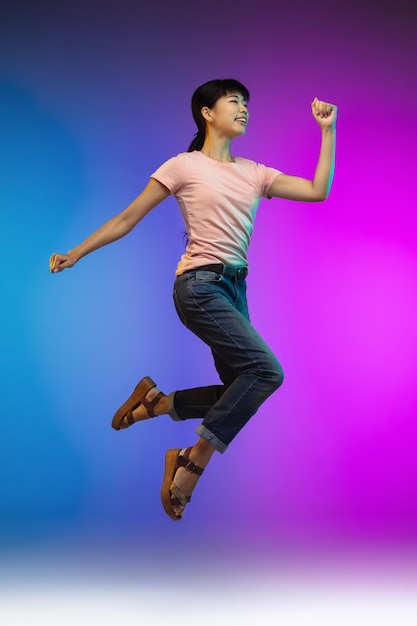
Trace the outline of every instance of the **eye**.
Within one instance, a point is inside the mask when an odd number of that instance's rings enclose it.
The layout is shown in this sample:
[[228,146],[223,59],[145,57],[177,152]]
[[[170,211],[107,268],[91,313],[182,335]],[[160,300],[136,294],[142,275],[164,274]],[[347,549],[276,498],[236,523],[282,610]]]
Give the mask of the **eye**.
[[231,103],[238,104],[241,102],[246,109],[248,106],[248,104],[246,100],[242,98],[242,99],[237,96],[230,96],[229,98],[229,102]]

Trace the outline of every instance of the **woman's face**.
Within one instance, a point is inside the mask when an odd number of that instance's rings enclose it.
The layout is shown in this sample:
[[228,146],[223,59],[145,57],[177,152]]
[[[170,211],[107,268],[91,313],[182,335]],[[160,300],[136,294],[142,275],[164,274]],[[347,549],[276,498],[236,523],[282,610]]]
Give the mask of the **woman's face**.
[[228,94],[219,98],[212,109],[203,108],[202,112],[209,125],[220,134],[231,138],[245,134],[249,115],[246,101],[242,95],[236,92]]

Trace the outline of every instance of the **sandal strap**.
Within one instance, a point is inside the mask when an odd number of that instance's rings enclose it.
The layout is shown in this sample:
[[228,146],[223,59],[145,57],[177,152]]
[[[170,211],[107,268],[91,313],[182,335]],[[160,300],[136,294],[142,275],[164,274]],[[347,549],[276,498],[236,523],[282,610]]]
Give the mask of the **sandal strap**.
[[172,496],[170,499],[172,506],[181,506],[185,507],[191,500],[191,496],[184,496],[183,501],[182,501],[177,497]]
[[134,420],[132,412],[132,410],[130,410],[126,413],[125,418],[126,420],[129,425],[133,425],[134,424]]
[[156,416],[153,410],[153,408],[159,401],[163,396],[164,395],[160,390],[159,393],[152,400],[148,401],[144,398],[146,397],[142,398],[141,402],[146,409],[149,417],[152,418]]
[[177,462],[178,466],[185,467],[186,471],[197,474],[199,476],[203,474],[204,468],[197,465],[188,458],[191,448],[188,448],[184,455],[179,455]]
[[185,507],[191,500],[191,495],[186,495],[173,481],[170,487],[171,496],[170,499],[171,505],[176,506],[180,506]]

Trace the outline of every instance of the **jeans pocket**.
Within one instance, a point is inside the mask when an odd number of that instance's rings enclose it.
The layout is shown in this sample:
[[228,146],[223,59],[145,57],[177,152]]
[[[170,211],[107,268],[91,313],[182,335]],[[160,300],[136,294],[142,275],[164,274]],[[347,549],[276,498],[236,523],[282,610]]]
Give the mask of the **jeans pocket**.
[[223,278],[221,274],[212,271],[206,270],[196,270],[192,282],[194,283],[221,282],[222,278]]

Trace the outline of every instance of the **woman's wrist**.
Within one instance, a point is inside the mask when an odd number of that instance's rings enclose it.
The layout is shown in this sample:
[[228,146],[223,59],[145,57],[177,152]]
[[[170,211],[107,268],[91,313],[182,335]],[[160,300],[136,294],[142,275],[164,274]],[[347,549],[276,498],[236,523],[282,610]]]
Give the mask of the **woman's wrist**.
[[77,248],[71,250],[69,250],[67,254],[70,258],[73,263],[74,264],[78,262],[82,255],[77,252]]
[[336,132],[336,130],[335,126],[323,126],[322,128],[321,126],[322,137],[334,137]]

